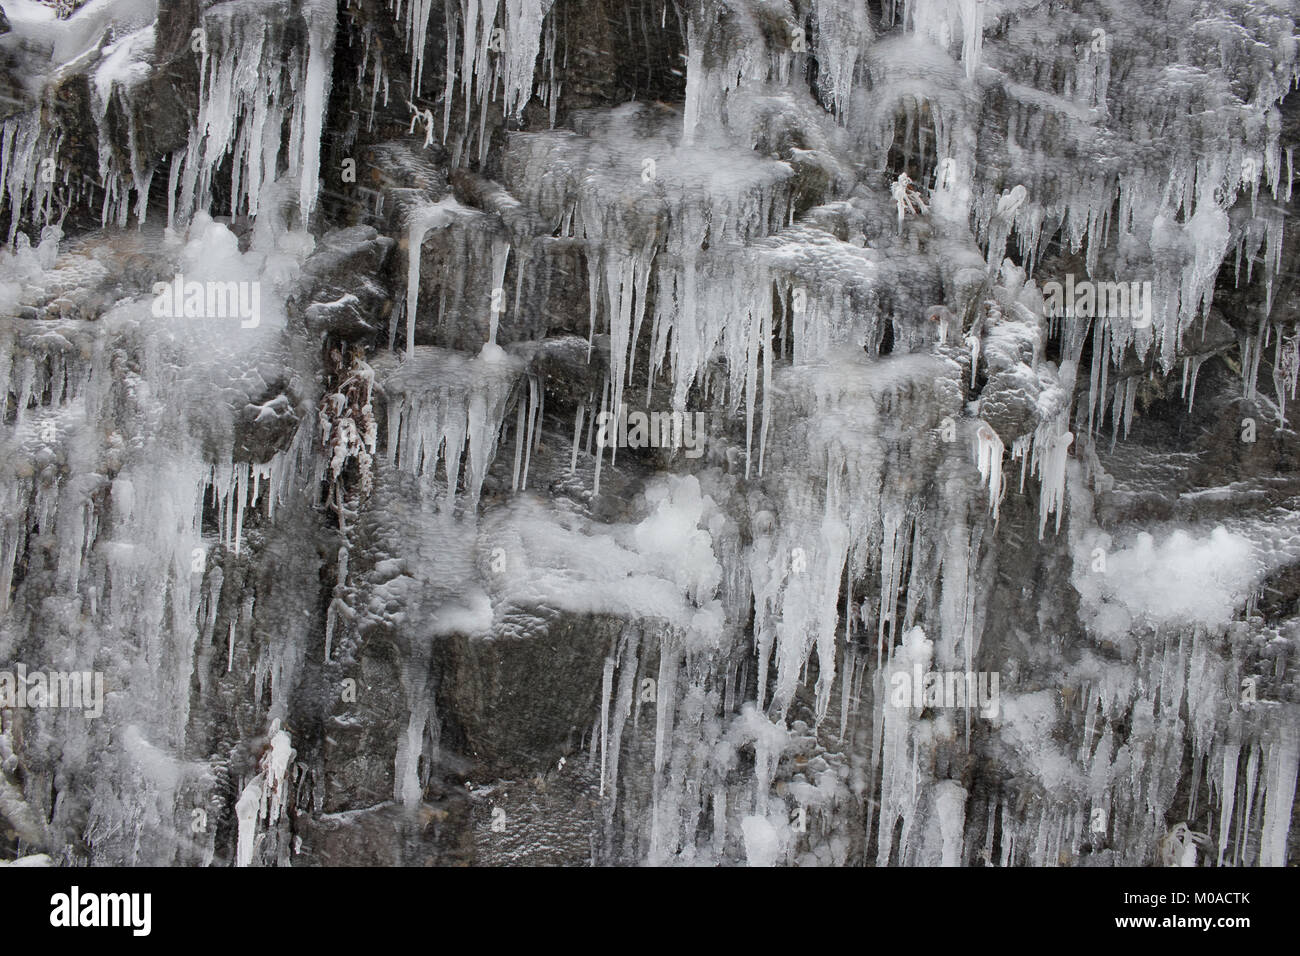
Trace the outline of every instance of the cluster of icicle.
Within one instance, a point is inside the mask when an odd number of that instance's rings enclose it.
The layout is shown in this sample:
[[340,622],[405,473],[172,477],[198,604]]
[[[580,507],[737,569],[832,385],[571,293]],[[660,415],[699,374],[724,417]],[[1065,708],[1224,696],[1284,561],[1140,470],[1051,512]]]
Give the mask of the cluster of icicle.
[[[331,77],[337,4],[330,0],[310,0],[302,5],[306,48],[289,45],[284,5],[278,0],[245,0],[241,3],[217,4],[204,12],[197,38],[200,76],[199,115],[190,129],[188,144],[170,157],[168,224],[182,223],[211,204],[214,176],[228,160],[231,165],[231,192],[236,209],[256,216],[264,189],[287,169],[299,179],[298,207],[305,223],[316,205],[319,182],[320,144]],[[133,101],[151,66],[156,23],[106,45],[91,82],[92,114],[98,128],[98,169],[102,194],[101,221],[125,226],[134,190],[136,220],[145,221],[149,189],[156,167],[142,154]],[[74,181],[60,154],[64,133],[51,125],[47,112],[39,108],[7,118],[0,127],[0,202],[10,205],[10,242],[23,215],[40,224],[60,221],[70,205],[92,194],[94,183]],[[107,115],[115,100],[127,120],[126,167],[116,158]],[[282,135],[287,120],[289,136]]]
[[262,464],[228,461],[211,465],[201,482],[200,499],[207,493],[219,516],[218,541],[238,555],[242,547],[244,519],[248,507],[264,506],[267,521],[274,520],[276,506],[286,501],[291,494],[299,490],[307,476],[313,472],[311,446],[315,437],[315,431],[305,422],[295,434],[289,446]]
[[[485,162],[489,143],[485,131],[489,104],[499,96],[505,116],[520,116],[533,94],[536,61],[542,49],[547,15],[555,0],[444,0],[446,58],[441,141],[445,144],[452,135],[452,114],[458,92],[465,111],[459,135],[454,136],[453,153],[456,164],[477,135],[479,163]],[[435,0],[392,0],[394,15],[403,26],[406,48],[410,58],[410,100],[417,103],[422,95],[426,48]],[[546,58],[554,77],[554,30],[553,23],[545,44]]]
[[[725,403],[734,409],[746,404],[747,431],[752,437],[760,367],[769,375],[772,357],[762,343],[771,341],[773,325],[772,288],[778,277],[751,243],[775,233],[789,218],[791,168],[782,162],[748,161],[742,171],[731,161],[727,176],[718,178],[706,154],[627,136],[633,111],[622,110],[611,125],[580,141],[569,134],[523,134],[513,138],[507,158],[507,179],[524,196],[527,204],[552,222],[560,236],[584,240],[588,264],[590,314],[589,333],[593,338],[604,315],[609,338],[611,379],[609,407],[614,414],[624,404],[643,330],[649,332],[650,356],[646,402],[651,401],[656,373],[668,371],[673,409],[684,411],[692,386],[705,384],[704,375],[714,357],[726,356]],[[645,152],[659,150],[654,177],[646,177]],[[585,164],[598,155],[603,172],[598,177],[584,174]],[[806,290],[801,290],[796,308],[801,320],[806,306]],[[628,190],[641,196],[637,204],[625,201]],[[777,259],[778,251],[765,250],[768,260]],[[653,280],[655,309],[649,312]],[[792,299],[788,281],[784,300]]]
[[[440,462],[446,479],[446,495],[438,506],[449,514],[455,506],[459,479],[464,455],[466,514],[476,509],[484,478],[493,459],[511,396],[523,375],[520,360],[508,357],[471,357],[458,352],[421,346],[398,363],[390,353],[377,362],[378,384],[387,397],[387,445],[385,453],[388,464],[421,477],[432,490]],[[535,382],[530,389],[532,411],[527,413],[527,448],[529,455],[541,432],[535,432],[539,402]],[[525,415],[530,402],[519,401],[520,415]],[[517,467],[515,485],[522,486]]]
[[[841,741],[854,740],[870,711],[857,705],[870,694],[866,656],[840,641],[866,624],[876,658],[876,704],[889,696],[880,683],[899,657],[911,667],[896,639],[922,619],[933,621],[935,666],[972,666],[978,657],[982,611],[976,608],[975,566],[980,534],[967,521],[979,513],[968,501],[910,497],[882,464],[896,441],[911,447],[898,455],[923,473],[943,459],[933,429],[958,406],[959,392],[939,397],[915,384],[957,372],[930,356],[914,356],[886,382],[872,383],[859,365],[786,371],[788,393],[800,398],[780,427],[779,482],[772,489],[776,501],[752,505],[750,546],[715,535],[714,547],[725,560],[723,605],[754,611],[757,700],[744,700],[750,657],[693,645],[690,634],[662,633],[655,648],[630,627],[605,660],[601,712],[591,740],[605,794],[617,794],[620,754],[628,724],[644,719],[643,674],[655,673],[653,785],[648,800],[626,791],[624,817],[644,841],[638,845],[651,863],[724,861],[739,840],[754,864],[790,859],[796,837],[789,822],[800,817],[830,835],[838,813],[861,813],[839,755],[823,752],[797,771],[787,789],[774,790],[778,767],[793,748],[809,741],[810,727],[789,719],[802,675],[816,656],[815,718],[838,718]],[[854,792],[882,792],[878,823],[885,859],[891,854],[886,836],[898,819],[915,815],[917,786],[912,754],[927,745],[912,734],[916,719],[878,706],[872,719],[871,762],[858,770]],[[739,751],[751,746],[756,757],[752,774],[734,776]],[[880,604],[853,606],[852,595],[870,591],[874,575],[879,579]],[[948,833],[945,859],[961,857],[962,826]],[[847,863],[847,842],[837,842],[824,862]],[[837,602],[844,581],[848,582],[842,632]],[[658,673],[643,668],[652,653],[658,656]],[[771,699],[766,695],[771,667],[776,670]],[[615,811],[613,798],[605,806],[607,825]],[[839,680],[839,714],[832,712]]]
[[[267,11],[250,10],[248,4],[219,5],[205,12],[202,26],[206,39],[201,53],[198,121],[190,129],[189,143],[182,152],[173,156],[169,189],[169,222],[210,206],[214,175],[229,156],[233,156],[231,192],[234,208],[256,217],[263,189],[280,176],[280,158],[300,177],[299,210],[306,223],[315,205],[319,183],[320,144],[332,67],[336,3],[318,0],[305,4],[307,50],[291,50],[284,41],[286,25],[279,4],[266,0]],[[287,117],[290,123],[288,142],[283,142],[282,127]]]
[[[68,169],[57,162],[63,136],[41,124],[38,111],[15,114],[0,123],[0,205],[7,203],[11,212],[7,241],[13,244],[22,220],[26,215],[36,222],[47,223],[59,219],[55,209],[56,192],[59,186],[70,187]],[[52,176],[41,176],[42,170],[52,158],[55,163]]]

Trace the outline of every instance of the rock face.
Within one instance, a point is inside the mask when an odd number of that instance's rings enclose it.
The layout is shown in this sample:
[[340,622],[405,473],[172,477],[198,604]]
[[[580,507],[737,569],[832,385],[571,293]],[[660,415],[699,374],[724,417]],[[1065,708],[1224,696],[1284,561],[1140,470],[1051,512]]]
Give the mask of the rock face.
[[231,866],[509,864],[1279,866],[1297,858],[1294,798],[1300,754],[1300,464],[1295,417],[1300,351],[1293,155],[1300,138],[1296,17],[1261,4],[1190,2],[1153,13],[1094,3],[800,0],[507,0],[506,4],[307,0],[119,0],[80,7],[11,2],[0,14],[0,444],[0,861]]

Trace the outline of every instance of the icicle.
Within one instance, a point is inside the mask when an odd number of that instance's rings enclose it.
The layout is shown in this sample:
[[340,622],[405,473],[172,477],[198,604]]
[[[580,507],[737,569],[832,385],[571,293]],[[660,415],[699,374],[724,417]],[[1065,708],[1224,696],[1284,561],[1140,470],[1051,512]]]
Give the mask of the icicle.
[[1217,862],[1220,867],[1224,865],[1224,855],[1228,842],[1230,830],[1230,824],[1233,813],[1236,793],[1240,743],[1235,741],[1226,742],[1223,749],[1222,764],[1221,799]]
[[493,351],[499,351],[496,341],[501,313],[504,309],[504,280],[510,249],[510,242],[497,239],[492,242],[492,289],[489,313],[489,333],[488,348]]
[[991,427],[986,422],[981,422],[977,430],[977,464],[983,483],[987,485],[989,490],[989,507],[996,522],[1000,505],[1004,493],[1002,467],[1004,444]]
[[687,18],[685,43],[686,53],[686,87],[683,111],[683,128],[682,143],[688,146],[694,143],[696,128],[700,121],[701,105],[705,76],[703,44],[696,41],[693,16]]
[[527,405],[522,396],[517,403],[517,416],[515,428],[516,442],[512,482],[512,491],[520,491],[520,479],[523,449],[525,425],[525,418],[527,411]]
[[[457,48],[459,32],[456,28],[455,0],[444,0],[444,22],[446,34],[446,71],[443,97],[444,105],[442,141],[445,145],[450,128],[456,78]],[[413,85],[413,96],[416,92]]]
[[[411,57],[411,80],[410,97],[418,97],[421,86],[427,40],[427,31],[434,0],[405,0],[406,4],[405,30],[407,49]],[[448,64],[454,63],[454,39],[448,42]],[[451,31],[454,20],[449,9],[447,14],[447,29]]]
[[856,655],[852,644],[847,644],[843,672],[841,679],[841,685],[839,739],[843,742],[847,740],[847,731],[850,707],[853,699],[853,683],[856,660]]
[[1040,518],[1039,539],[1043,536],[1048,517],[1052,513],[1056,513],[1056,530],[1059,534],[1065,494],[1065,475],[1069,449],[1074,437],[1071,432],[1063,431],[1058,434],[1056,429],[1064,427],[1063,415],[1062,422],[1040,424],[1034,436],[1034,468],[1040,480]]
[[607,771],[607,756],[609,737],[609,716],[610,700],[613,690],[613,678],[615,667],[615,658],[611,655],[605,658],[602,676],[600,730],[600,796],[604,797]]
[[505,0],[506,22],[506,41],[503,107],[505,114],[520,117],[532,93],[535,63],[540,47],[543,22],[554,0]]
[[661,640],[659,669],[658,673],[655,733],[655,747],[653,765],[656,777],[662,773],[667,755],[667,743],[672,731],[672,719],[676,697],[676,681],[679,664],[677,652],[670,636],[666,635]]
[[339,614],[342,613],[346,616],[352,616],[341,596],[346,585],[349,553],[348,545],[341,545],[337,557],[337,570],[334,596],[328,608],[325,633],[325,645],[324,656],[326,661],[331,660],[333,638]]
[[320,184],[319,176],[321,139],[332,74],[333,49],[336,30],[337,3],[332,0],[311,0],[307,6],[311,13],[308,23],[308,50],[303,89],[301,142],[302,154],[299,206],[303,228],[307,226],[316,203]]
[[[595,444],[596,461],[593,485],[593,495],[599,495],[600,479],[604,446],[606,442],[604,433],[605,425],[598,430]],[[602,387],[601,400],[601,411],[597,420],[607,423],[609,422],[608,409],[609,377],[605,376]]]
[[1260,751],[1258,745],[1252,745],[1247,763],[1246,776],[1246,802],[1239,820],[1236,860],[1242,862],[1248,862],[1245,857],[1245,844],[1248,834],[1250,822],[1253,816],[1254,800],[1258,775],[1258,770]]
[[575,474],[582,430],[585,407],[582,403],[578,403],[575,413],[575,422],[570,467],[569,471],[570,475]]
[[539,408],[539,386],[536,378],[530,376],[528,381],[529,395],[529,410],[525,440],[524,461],[523,473],[520,486],[521,490],[526,489],[534,443],[534,433],[539,430],[538,412]]
[[633,632],[626,640],[622,651],[621,668],[609,745],[610,760],[607,780],[602,776],[602,792],[608,793],[611,797],[606,816],[607,821],[612,820],[614,808],[614,801],[617,797],[618,772],[623,730],[632,707],[637,669],[637,655],[639,636]]
[[844,4],[834,0],[815,0],[814,7],[817,24],[816,49],[816,60],[819,66],[819,86],[823,99],[841,123],[852,92],[858,60],[873,36],[865,7],[859,4]]
[[763,476],[766,452],[767,438],[771,417],[772,378],[773,360],[771,346],[773,317],[770,307],[764,311],[764,323],[762,332],[763,378],[762,421],[760,432],[759,477]]
[[[1198,376],[1205,357],[1199,355],[1184,360],[1183,396],[1187,398],[1189,415],[1193,411]],[[1189,365],[1190,363],[1190,381],[1188,375]]]
[[238,822],[236,863],[237,867],[246,867],[251,864],[255,848],[255,836],[260,807],[263,803],[262,777],[261,773],[253,778],[243,790],[236,804],[235,813]]
[[1288,397],[1294,398],[1300,381],[1300,331],[1285,342],[1283,336],[1279,330],[1276,341],[1273,375],[1275,392],[1280,422],[1285,420]]
[[1297,780],[1297,771],[1300,766],[1300,729],[1293,720],[1283,719],[1279,729],[1279,737],[1272,745],[1267,769],[1264,818],[1261,833],[1259,867],[1282,867],[1287,865],[1287,843]]

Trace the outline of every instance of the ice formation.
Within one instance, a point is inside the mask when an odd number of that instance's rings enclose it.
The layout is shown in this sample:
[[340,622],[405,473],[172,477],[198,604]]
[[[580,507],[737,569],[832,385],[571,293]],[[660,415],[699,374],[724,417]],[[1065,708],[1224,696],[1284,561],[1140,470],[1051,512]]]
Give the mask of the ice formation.
[[[1293,674],[1300,526],[1293,443],[1300,361],[1292,185],[1300,69],[1293,12],[1278,4],[1196,3],[1174,21],[1120,5],[848,0],[645,0],[610,18],[570,0],[226,0],[189,5],[93,0],[60,19],[36,0],[0,0],[12,30],[0,36],[0,385],[0,661],[104,672],[111,691],[99,722],[72,711],[0,708],[1,863],[261,865],[341,862],[1280,866],[1294,861],[1300,696]],[[983,675],[993,706],[935,691]],[[257,302],[256,317],[214,307]]]

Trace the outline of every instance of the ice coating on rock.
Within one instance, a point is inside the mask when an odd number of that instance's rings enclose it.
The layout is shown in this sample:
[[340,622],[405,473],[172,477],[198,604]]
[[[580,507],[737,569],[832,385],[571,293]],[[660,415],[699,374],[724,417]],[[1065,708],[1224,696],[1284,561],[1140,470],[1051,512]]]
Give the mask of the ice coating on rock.
[[[10,215],[1,264],[0,659],[40,652],[43,666],[95,666],[113,688],[102,725],[52,710],[0,725],[0,756],[26,772],[0,781],[0,809],[22,861],[287,863],[456,859],[442,826],[479,861],[782,865],[1283,865],[1292,857],[1297,741],[1291,570],[1300,553],[1288,440],[1300,369],[1292,290],[1295,15],[1271,4],[1204,5],[1168,24],[1135,7],[937,0],[884,4],[719,0],[638,6],[623,25],[577,5],[536,0],[228,1],[185,12],[136,0],[94,0],[63,21],[26,0],[11,0],[2,51],[27,70],[0,118],[0,202]],[[928,672],[1000,677],[996,706],[892,698]],[[255,326],[186,314],[186,282],[259,290]],[[608,421],[629,414],[705,416],[698,457]],[[189,830],[196,807],[225,823]]]

